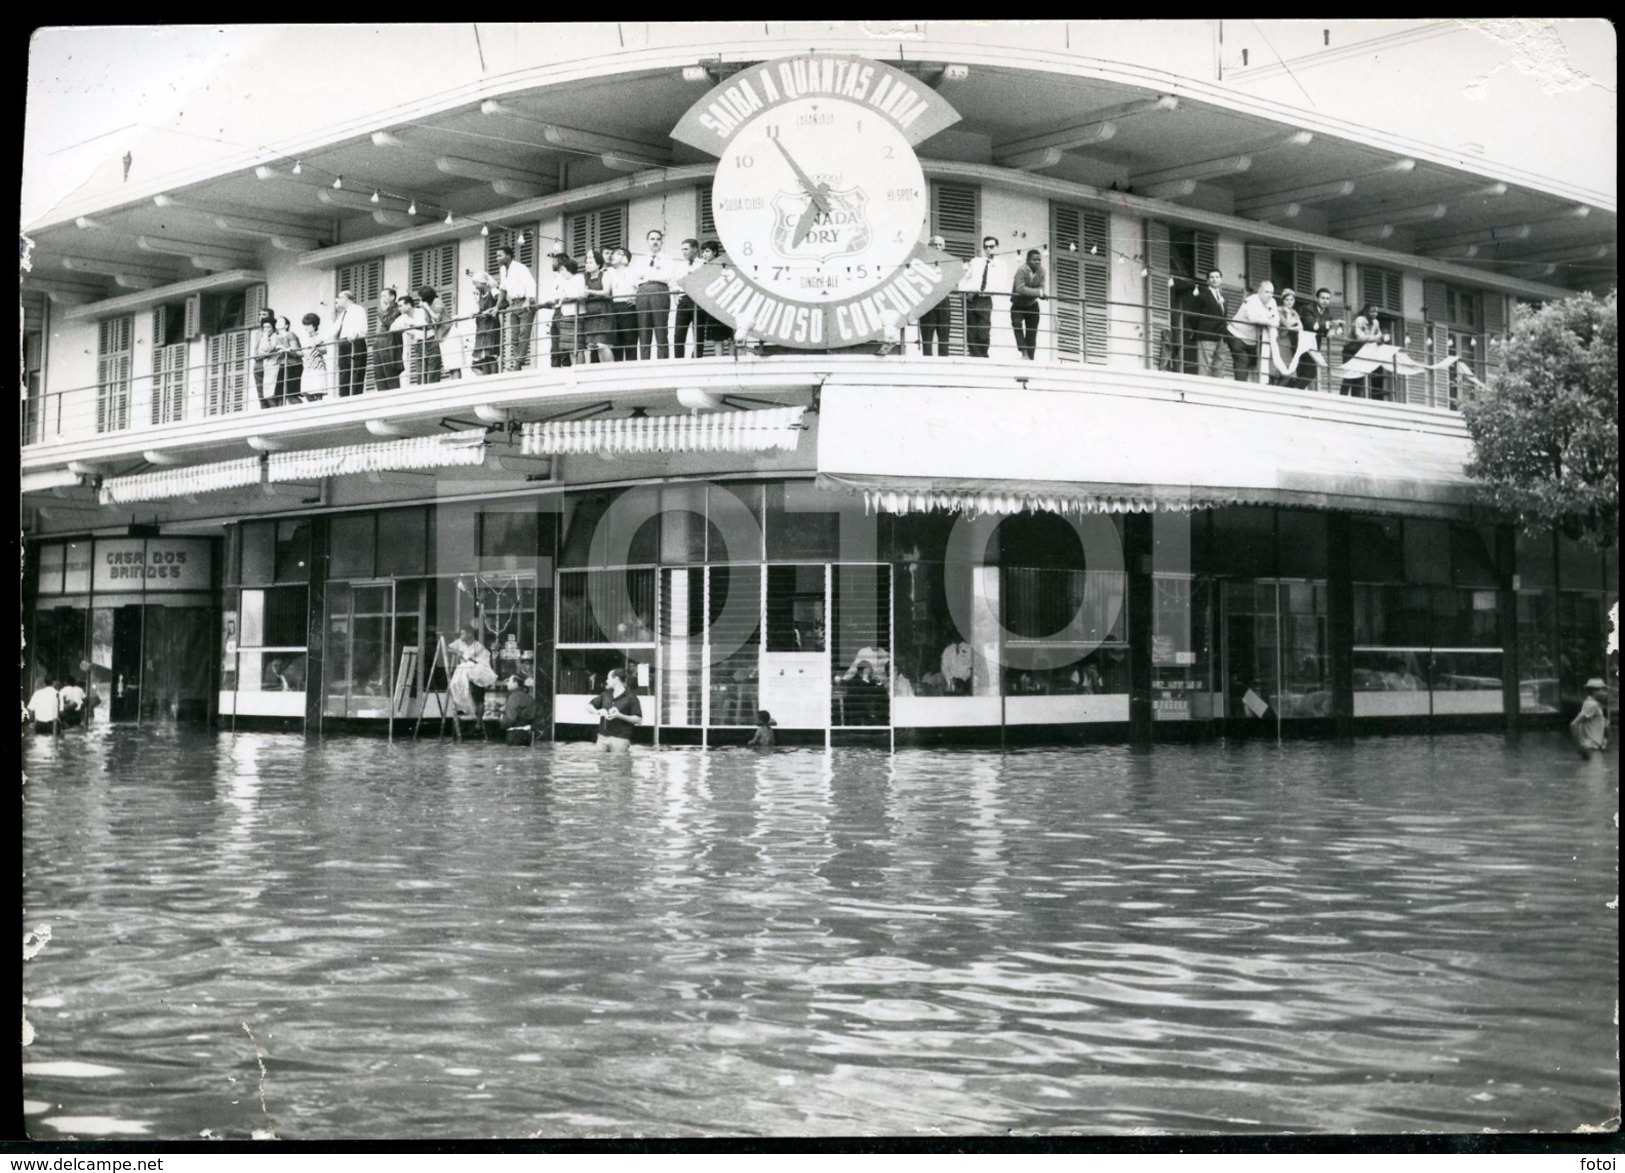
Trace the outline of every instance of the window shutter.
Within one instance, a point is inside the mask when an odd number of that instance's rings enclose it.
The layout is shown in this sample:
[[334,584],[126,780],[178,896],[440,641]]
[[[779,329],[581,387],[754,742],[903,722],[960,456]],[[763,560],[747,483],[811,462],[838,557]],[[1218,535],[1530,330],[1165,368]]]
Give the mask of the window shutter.
[[1423,280],[1423,307],[1425,319],[1431,322],[1447,323],[1450,319],[1444,282],[1436,280]]
[[206,369],[207,375],[205,410],[209,416],[243,411],[249,380],[249,341],[253,331],[245,329],[211,336],[207,339]]
[[[485,257],[485,270],[500,281],[500,265],[497,258],[497,250],[502,247],[512,248],[517,261],[525,265],[534,276],[537,271],[537,258],[539,235],[539,224],[529,224],[511,229],[494,227],[486,238]],[[455,251],[452,262],[455,267]],[[517,239],[523,235],[523,242]]]
[[708,184],[698,188],[698,212],[697,235],[701,242],[716,238],[716,232],[712,200],[712,185]]
[[202,300],[200,294],[194,294],[185,298],[184,309],[184,324],[183,333],[185,338],[189,340],[201,337],[202,333]]
[[1205,283],[1208,273],[1217,267],[1217,239],[1216,235],[1196,230],[1193,234],[1193,239],[1197,271],[1195,277],[1198,282]]
[[566,248],[572,257],[584,257],[591,245],[591,225],[586,215],[575,215],[568,218],[565,230]]
[[1361,266],[1360,272],[1361,284],[1361,305],[1373,304],[1391,316],[1397,316],[1403,313],[1401,276],[1398,272],[1369,266]]
[[1150,369],[1179,369],[1176,359],[1178,341],[1173,327],[1170,280],[1171,253],[1169,226],[1152,220],[1146,224],[1146,254],[1147,356]]
[[1505,296],[1497,292],[1488,291],[1483,294],[1483,326],[1487,333],[1505,333],[1507,326]]
[[163,341],[166,336],[167,315],[168,306],[156,306],[152,312],[151,337],[155,356],[163,347]]
[[24,343],[25,368],[31,372],[37,372],[41,366],[42,344],[42,334],[38,332],[30,332],[25,336]]
[[1500,347],[1506,340],[1509,327],[1506,295],[1493,291],[1486,291],[1483,295],[1483,330],[1478,343],[1482,361],[1477,367],[1486,382],[1498,373],[1500,366]]
[[[1395,340],[1402,343],[1406,354],[1417,363],[1426,365],[1429,361],[1427,344],[1428,324],[1421,320],[1405,320],[1402,324],[1403,336]],[[1427,374],[1404,377],[1406,402],[1425,405],[1430,403],[1429,380]]]
[[[1449,356],[1450,334],[1447,326],[1441,323],[1431,322],[1424,325],[1431,343],[1425,361],[1430,364],[1442,361]],[[1451,406],[1449,391],[1452,373],[1447,367],[1429,372],[1430,402],[1432,406]]]
[[628,246],[628,207],[623,204],[574,214],[566,219],[565,235],[572,256],[581,258],[590,247],[606,250]]
[[102,320],[98,328],[98,369],[97,432],[122,431],[129,426],[129,409],[133,328],[133,314],[122,317]]
[[[378,304],[383,284],[383,258],[376,258],[338,267],[335,271],[335,293],[348,289],[357,304],[365,309],[367,316],[367,331],[370,336],[378,332]],[[369,355],[366,371],[364,390],[373,390],[376,364]],[[240,410],[242,390],[239,386],[237,393],[239,399],[237,407],[227,407],[222,410]],[[369,348],[375,344],[369,340]]]
[[[940,183],[932,183],[931,188],[930,227],[932,234],[943,236],[947,252],[961,260],[968,261],[979,252],[980,189],[976,186]],[[952,354],[966,354],[964,298],[958,295],[950,295],[947,301],[949,308],[949,329],[948,352]]]
[[245,311],[244,325],[257,324],[260,316],[268,304],[267,286],[262,282],[248,287],[245,291]]
[[1304,299],[1313,300],[1315,283],[1315,253],[1295,249],[1293,256],[1294,287],[1301,303]]
[[455,242],[446,243],[412,251],[409,255],[409,285],[414,291],[426,285],[435,289],[441,300],[443,318],[448,319],[456,317],[457,278],[456,271],[457,246]]
[[1107,352],[1108,301],[1110,291],[1108,221],[1104,213],[1052,203],[1051,236],[1056,285],[1053,311],[1058,359],[1085,359],[1090,362],[1106,362]]
[[1271,278],[1271,266],[1273,250],[1269,245],[1250,242],[1245,245],[1245,257],[1246,271],[1244,277],[1246,289],[1250,291],[1256,290],[1262,281]]

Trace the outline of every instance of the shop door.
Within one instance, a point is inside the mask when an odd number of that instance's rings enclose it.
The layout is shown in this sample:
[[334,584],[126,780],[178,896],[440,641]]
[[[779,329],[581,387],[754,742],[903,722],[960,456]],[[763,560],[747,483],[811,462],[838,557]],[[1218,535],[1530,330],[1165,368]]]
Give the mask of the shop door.
[[208,718],[208,699],[212,686],[212,633],[216,617],[209,608],[148,605],[145,609],[145,625],[142,639],[144,667],[141,677],[140,717],[141,721],[166,720],[202,721]]
[[832,621],[829,724],[836,727],[889,727],[891,723],[891,567],[884,565],[849,565],[832,565],[829,578]]
[[760,707],[770,712],[775,723],[783,729],[826,729],[831,719],[832,677],[828,633],[830,567],[824,564],[768,566],[765,606],[766,636],[763,645],[758,693]]
[[137,603],[111,609],[111,695],[109,699],[109,718],[115,722],[139,720],[142,682],[142,649],[144,608]]
[[1222,583],[1222,627],[1224,642],[1224,714],[1233,730],[1279,734],[1281,721],[1330,716],[1330,697],[1326,589],[1323,582],[1260,580],[1232,580]]
[[366,583],[330,584],[327,593],[328,617],[324,663],[324,713],[330,717],[367,718],[388,718],[391,714],[393,693],[395,688],[394,581]]

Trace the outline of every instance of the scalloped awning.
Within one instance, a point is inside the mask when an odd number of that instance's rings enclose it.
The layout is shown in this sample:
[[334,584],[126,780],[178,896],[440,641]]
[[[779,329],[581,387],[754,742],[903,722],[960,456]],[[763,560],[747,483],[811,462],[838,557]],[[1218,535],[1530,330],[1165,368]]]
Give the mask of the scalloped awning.
[[695,414],[545,422],[524,424],[522,438],[524,455],[548,455],[578,453],[753,452],[776,449],[793,450],[798,446],[805,406]]
[[140,474],[106,478],[101,485],[100,500],[102,504],[119,504],[166,499],[260,484],[262,463],[259,455],[235,460],[166,469]]
[[485,429],[468,429],[444,434],[382,442],[302,451],[273,453],[267,458],[268,480],[275,483],[379,471],[394,471],[476,466],[484,462],[486,433]]

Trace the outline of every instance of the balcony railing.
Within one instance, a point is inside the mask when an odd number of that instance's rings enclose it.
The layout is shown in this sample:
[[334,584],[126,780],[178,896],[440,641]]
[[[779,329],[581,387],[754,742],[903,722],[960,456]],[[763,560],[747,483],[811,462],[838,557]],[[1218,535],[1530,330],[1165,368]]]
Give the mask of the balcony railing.
[[[386,397],[398,387],[536,372],[545,384],[560,368],[616,362],[648,362],[668,365],[708,358],[771,362],[776,354],[806,354],[762,345],[749,331],[736,331],[679,305],[662,344],[651,334],[639,340],[633,311],[587,314],[546,308],[459,317],[430,328],[370,334],[363,349],[328,338],[300,345],[297,379],[286,356],[254,354],[253,330],[215,336],[195,347],[179,343],[154,352],[149,373],[129,373],[131,363],[103,364],[119,378],[31,396],[20,403],[20,435],[23,446],[59,443],[112,434],[158,434],[175,425],[260,412],[320,411],[322,404],[356,395]],[[1179,312],[1150,322],[1144,305],[1049,297],[1040,302],[1036,323],[1024,315],[1019,335],[1010,311],[1010,294],[989,295],[994,306],[983,328],[981,308],[955,292],[932,317],[904,325],[892,339],[838,352],[870,355],[878,362],[990,359],[1064,370],[1131,365],[1150,370],[1299,387],[1307,393],[1345,394],[1441,407],[1459,408],[1464,391],[1454,369],[1407,376],[1392,371],[1344,383],[1337,338],[1324,366],[1305,358],[1293,380],[1270,368],[1273,339],[1265,338],[1255,367],[1237,370],[1237,353],[1221,338],[1208,354],[1182,330]],[[201,352],[203,362],[184,361]]]

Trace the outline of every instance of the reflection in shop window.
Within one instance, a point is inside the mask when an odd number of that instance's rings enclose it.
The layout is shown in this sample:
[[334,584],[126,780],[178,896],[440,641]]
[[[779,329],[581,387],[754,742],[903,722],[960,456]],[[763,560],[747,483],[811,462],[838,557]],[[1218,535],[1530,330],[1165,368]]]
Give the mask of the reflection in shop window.
[[1093,571],[1004,567],[1006,666],[1003,679],[1006,695],[1057,694],[1117,694],[1128,693],[1126,576],[1120,571]]
[[558,644],[641,644],[653,642],[655,629],[655,571],[651,568],[560,572]]
[[[654,694],[654,676],[653,651],[647,648],[606,647],[597,649],[562,649],[558,655],[559,670],[557,693],[562,694],[598,694],[607,687],[607,675],[610,670],[620,668],[625,672],[627,682],[641,698]],[[582,714],[569,715],[560,713],[561,720],[578,721],[584,719]]]

